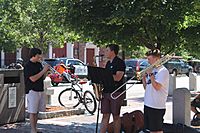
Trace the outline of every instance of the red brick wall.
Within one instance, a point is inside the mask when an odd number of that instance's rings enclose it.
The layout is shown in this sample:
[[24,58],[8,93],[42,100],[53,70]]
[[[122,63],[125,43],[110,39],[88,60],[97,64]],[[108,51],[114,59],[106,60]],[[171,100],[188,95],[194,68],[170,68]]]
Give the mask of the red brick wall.
[[95,55],[94,56],[95,52],[95,49],[93,48],[87,48],[86,51],[86,64],[90,65],[91,66],[96,66]]
[[[67,52],[66,47],[67,44],[65,44],[63,48],[53,48],[53,54],[55,54],[55,58],[60,57],[66,57],[67,56]],[[53,58],[53,55],[52,56]]]
[[[74,52],[74,58],[80,59],[80,60],[84,62],[84,52],[86,44],[84,43],[82,43],[74,42],[74,49],[73,54]],[[67,55],[67,44],[65,44],[63,48],[53,48],[53,53],[55,53],[55,57],[64,57],[62,56],[66,57]],[[104,55],[103,57],[100,57],[99,64],[100,67],[104,67],[107,61],[106,56],[105,58],[105,47],[101,47],[103,48],[100,48],[99,55]],[[26,62],[29,58],[28,53],[29,55],[29,51],[30,49],[26,47],[23,47],[22,50],[22,59]],[[14,56],[9,56],[9,58],[14,58],[12,59],[16,60],[16,54],[12,55]],[[8,58],[7,56],[6,59]]]
[[16,61],[16,52],[11,52],[13,53],[8,52],[10,53],[6,52],[5,55],[5,64],[6,66],[12,63],[15,63]]
[[74,43],[74,49],[73,54],[74,52],[74,58],[80,59],[80,60],[84,62],[84,51],[86,44],[85,43],[75,42]]

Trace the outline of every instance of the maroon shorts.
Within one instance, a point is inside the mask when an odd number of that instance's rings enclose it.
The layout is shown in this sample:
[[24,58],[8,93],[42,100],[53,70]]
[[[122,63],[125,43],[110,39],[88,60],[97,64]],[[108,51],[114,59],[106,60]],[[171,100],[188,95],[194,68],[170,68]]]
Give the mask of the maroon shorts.
[[[101,113],[105,114],[108,113],[108,114],[112,113],[112,115],[118,115],[120,114],[120,110],[123,103],[124,95],[123,95],[116,99],[115,100],[111,98],[110,94],[112,93],[103,93],[103,96],[101,102]],[[113,95],[115,96],[119,95],[121,92],[117,92]]]

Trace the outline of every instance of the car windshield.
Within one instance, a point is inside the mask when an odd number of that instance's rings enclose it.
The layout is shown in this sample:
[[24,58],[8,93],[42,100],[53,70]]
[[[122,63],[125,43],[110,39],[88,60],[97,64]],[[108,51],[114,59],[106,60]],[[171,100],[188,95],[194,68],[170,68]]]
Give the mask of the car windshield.
[[56,59],[60,61],[58,62],[63,62],[65,65],[67,60],[66,58],[58,58]]
[[51,66],[51,67],[55,66],[60,63],[60,60],[54,59],[45,59],[43,60]]
[[69,59],[68,64],[75,65],[79,65],[83,66],[84,64],[81,62],[77,60],[70,60]]
[[131,67],[136,66],[137,65],[137,61],[135,60],[129,60],[125,61],[126,66]]
[[140,66],[148,66],[149,64],[147,60],[140,60]]
[[149,64],[147,60],[145,59],[136,59],[134,60],[126,60],[125,63],[127,67],[136,67],[137,65],[138,60],[140,65],[141,66],[148,66]]

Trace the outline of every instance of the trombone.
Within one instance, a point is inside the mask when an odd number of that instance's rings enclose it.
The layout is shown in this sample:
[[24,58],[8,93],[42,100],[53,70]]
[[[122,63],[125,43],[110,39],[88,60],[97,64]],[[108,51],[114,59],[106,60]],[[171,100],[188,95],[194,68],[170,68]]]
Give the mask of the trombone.
[[123,87],[131,80],[135,78],[135,76],[134,76],[132,77],[127,81],[124,83],[113,92],[112,92],[110,96],[111,96],[111,98],[115,100],[119,98],[121,96],[134,85],[139,81],[136,81],[130,86],[118,95],[116,96],[114,96],[115,93]]
[[[162,65],[172,58],[174,55],[175,54],[168,55],[168,54],[166,55],[159,60],[157,61],[153,64],[149,66],[141,71],[137,73],[136,74],[138,80],[141,80],[143,75],[145,75],[145,73],[149,70],[153,69],[154,68]],[[118,95],[116,96],[114,96],[115,93],[123,87],[131,80],[136,77],[134,75],[132,78],[127,81],[119,87],[113,92],[112,92],[110,96],[111,96],[111,98],[115,100],[125,93],[128,89],[129,89],[134,85],[138,82],[137,81],[135,82],[129,87]]]

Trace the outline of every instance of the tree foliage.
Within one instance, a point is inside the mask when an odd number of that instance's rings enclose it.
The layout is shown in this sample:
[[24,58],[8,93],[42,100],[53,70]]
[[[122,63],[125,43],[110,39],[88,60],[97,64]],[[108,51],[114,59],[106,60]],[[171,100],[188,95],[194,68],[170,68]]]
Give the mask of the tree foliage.
[[8,49],[13,46],[13,48],[17,48],[15,46],[16,41],[15,40],[17,32],[15,29],[18,26],[14,24],[14,22],[19,20],[19,13],[17,11],[17,3],[14,3],[14,1],[6,2],[8,1],[1,0],[0,7],[1,7],[0,14],[0,48],[4,47],[4,49]]
[[93,40],[93,41],[101,44],[114,42],[125,46],[126,48],[131,45],[135,47],[140,46],[145,46],[152,49],[154,48],[158,48],[168,52],[174,50],[174,49],[179,50],[185,40],[182,36],[182,25],[185,20],[185,16],[193,11],[195,3],[195,0],[122,0],[114,0],[110,1],[106,0],[67,0],[64,5],[67,9],[66,16],[66,24],[73,30],[78,33],[85,38]]
[[0,5],[1,9],[0,14],[1,15],[0,30],[1,35],[0,38],[0,48],[6,50],[6,51],[11,50],[15,50],[16,47],[28,46],[29,47],[39,47],[44,50],[46,50],[49,43],[56,45],[63,45],[64,40],[68,39],[74,35],[67,35],[68,29],[63,26],[63,13],[61,13],[65,11],[65,8],[60,8],[62,3],[58,0],[47,0],[43,1],[39,0],[1,0]]
[[185,47],[184,48],[188,50],[189,52],[190,50],[190,55],[196,57],[200,57],[200,52],[199,54],[200,48],[200,1],[197,0],[193,12],[190,13],[192,14],[188,14],[185,18],[185,21],[183,25],[182,34],[185,41],[184,44],[186,45],[184,45]]
[[145,51],[146,49],[141,47],[152,48],[158,48],[165,52],[178,51],[180,54],[185,53],[186,49],[193,52],[189,52],[196,56],[200,56],[199,52],[200,46],[199,42],[200,34],[199,36],[200,26],[200,4],[199,0],[120,0],[43,0],[45,1],[37,0],[0,0],[0,49],[9,50],[13,50],[18,47],[27,46],[32,47],[36,46],[45,50],[49,43],[58,46],[62,45],[65,40],[70,41],[91,41],[99,45],[110,43],[116,43],[121,45],[127,51],[134,50],[134,54],[140,54],[140,52],[135,52],[139,49]]

